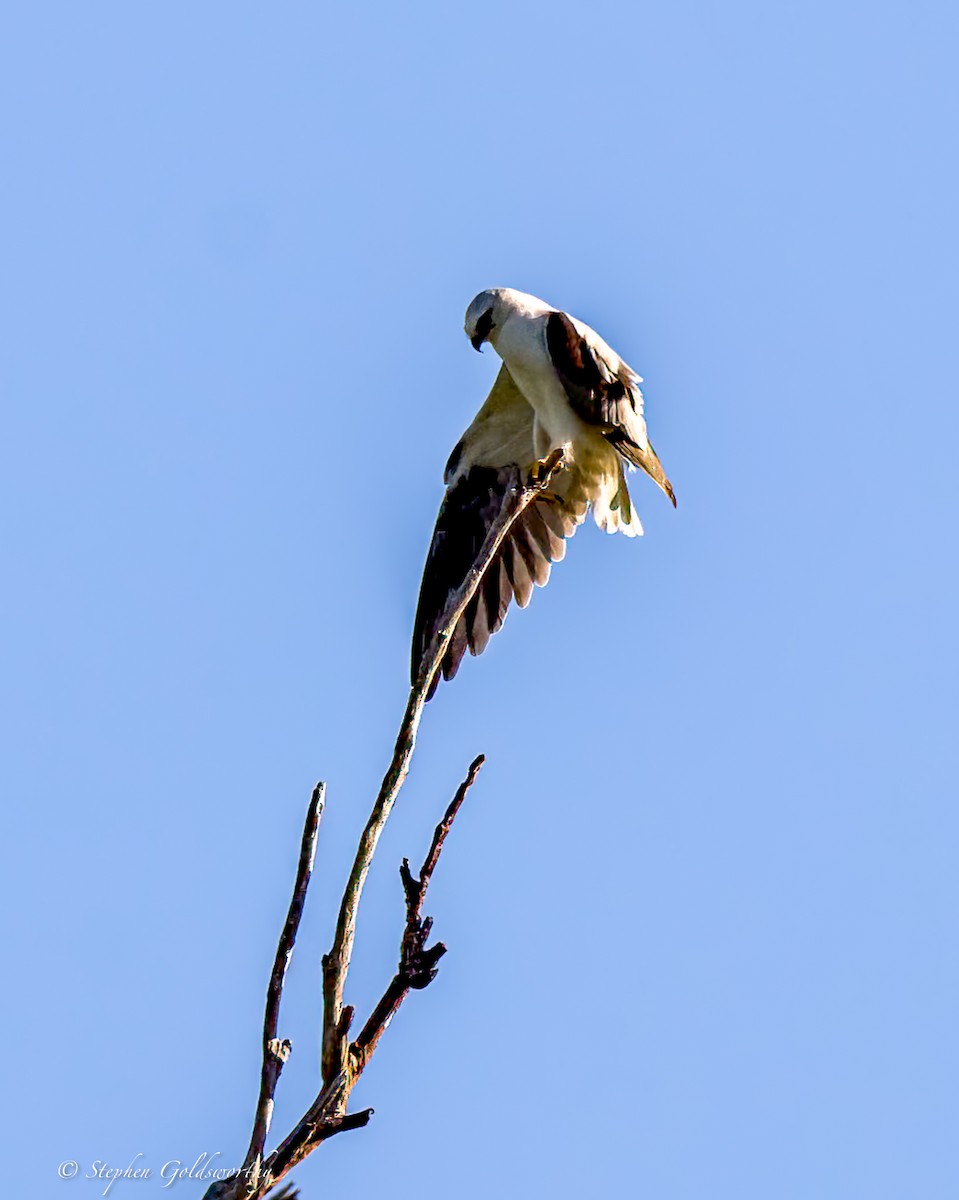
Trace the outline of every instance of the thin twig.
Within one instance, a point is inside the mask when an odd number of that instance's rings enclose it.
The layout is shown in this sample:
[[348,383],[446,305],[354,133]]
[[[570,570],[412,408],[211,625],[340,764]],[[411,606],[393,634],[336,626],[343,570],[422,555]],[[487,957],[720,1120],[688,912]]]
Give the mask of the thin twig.
[[305,1119],[300,1121],[289,1136],[264,1163],[264,1178],[276,1183],[321,1144],[337,1134],[364,1127],[369,1121],[374,1111],[371,1107],[355,1113],[324,1117],[311,1122]]
[[[415,882],[419,890],[415,893],[415,912],[418,916],[432,875],[453,822],[468,792],[485,760],[485,756],[481,754],[470,765],[467,776],[460,785],[442,820],[435,829],[431,846],[420,872],[420,879],[414,882],[410,876],[410,887]],[[408,863],[405,859],[406,875],[409,876]],[[409,901],[410,888],[406,887],[406,894]]]
[[343,995],[353,947],[359,902],[375,849],[398,793],[408,771],[423,708],[459,620],[509,529],[533,499],[547,487],[556,471],[565,465],[566,453],[561,447],[539,462],[524,481],[517,468],[503,506],[492,525],[471,571],[448,605],[438,633],[413,686],[396,741],[393,756],[361,838],[340,906],[333,945],[324,959],[324,1019],[322,1049],[322,1073],[327,1085],[347,1066],[348,1046],[346,1032],[342,1027]]
[[325,783],[319,782],[314,789],[309,804],[302,837],[294,887],[288,912],[279,940],[267,993],[263,1030],[262,1065],[259,1095],[251,1140],[243,1168],[249,1178],[257,1179],[273,1112],[275,1090],[282,1069],[290,1054],[291,1042],[277,1038],[279,1010],[283,987],[303,911],[314,862],[319,826],[323,814],[325,798]]
[[404,858],[400,870],[406,902],[406,919],[397,971],[350,1049],[350,1060],[355,1076],[359,1076],[372,1054],[377,1043],[410,990],[424,988],[435,978],[438,960],[446,953],[446,946],[441,942],[427,949],[426,942],[432,927],[432,918],[421,918],[422,907],[433,872],[438,862],[443,845],[457,814],[485,759],[484,755],[479,755],[470,766],[467,776],[460,785],[443,818],[435,829],[431,845],[417,879],[411,873],[408,859]]

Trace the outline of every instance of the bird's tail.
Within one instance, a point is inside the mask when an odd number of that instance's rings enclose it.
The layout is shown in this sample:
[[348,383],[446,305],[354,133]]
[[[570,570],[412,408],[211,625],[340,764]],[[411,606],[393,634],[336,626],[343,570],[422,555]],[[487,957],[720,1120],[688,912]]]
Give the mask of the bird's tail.
[[645,446],[638,444],[628,436],[625,430],[618,428],[604,431],[604,435],[617,452],[630,464],[643,470],[663,491],[676,508],[676,498],[671,484],[664,471],[661,463],[651,442],[647,438]]
[[676,499],[674,491],[651,442],[648,442],[645,450],[639,447],[631,448],[635,453],[629,455],[629,459],[646,473],[660,487],[676,508]]

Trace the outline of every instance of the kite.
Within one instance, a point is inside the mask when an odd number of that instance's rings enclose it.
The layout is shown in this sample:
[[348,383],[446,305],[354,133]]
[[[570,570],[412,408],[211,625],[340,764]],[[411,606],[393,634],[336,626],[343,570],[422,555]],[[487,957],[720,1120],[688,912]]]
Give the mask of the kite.
[[567,542],[590,510],[599,528],[633,537],[644,532],[628,491],[624,467],[640,467],[676,505],[674,492],[647,434],[640,378],[592,328],[532,296],[512,289],[497,288],[481,292],[468,306],[464,330],[477,351],[488,341],[503,361],[487,399],[449,457],[444,476],[446,487],[424,570],[413,633],[411,675],[414,683],[438,630],[450,597],[461,587],[479,555],[489,529],[503,505],[517,466],[525,477],[538,461],[559,447],[565,448],[567,465],[511,526],[455,629],[442,662],[442,677],[452,680],[466,651],[478,656],[502,624],[512,599],[525,608],[535,585],[546,585],[552,563],[563,559]]

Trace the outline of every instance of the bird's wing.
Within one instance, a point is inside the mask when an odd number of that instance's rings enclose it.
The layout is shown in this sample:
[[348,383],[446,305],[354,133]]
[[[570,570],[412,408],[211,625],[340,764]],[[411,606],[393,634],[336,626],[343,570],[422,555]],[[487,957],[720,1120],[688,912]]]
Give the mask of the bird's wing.
[[[533,412],[503,365],[487,399],[449,457],[444,479],[447,484],[426,562],[413,630],[411,676],[414,684],[452,596],[464,583],[504,502],[514,466],[526,473],[534,461]],[[454,676],[467,649],[478,656],[502,624],[512,598],[523,608],[529,603],[534,583],[541,586],[547,582],[551,563],[564,557],[566,540],[584,519],[588,502],[574,482],[567,480],[537,497],[514,523],[493,558],[455,630],[442,664],[442,675],[448,680]]]
[[546,318],[546,341],[550,358],[574,411],[586,423],[597,427],[623,458],[644,470],[667,495],[675,507],[676,501],[672,487],[648,438],[643,412],[642,381],[594,331],[562,312],[554,311]]

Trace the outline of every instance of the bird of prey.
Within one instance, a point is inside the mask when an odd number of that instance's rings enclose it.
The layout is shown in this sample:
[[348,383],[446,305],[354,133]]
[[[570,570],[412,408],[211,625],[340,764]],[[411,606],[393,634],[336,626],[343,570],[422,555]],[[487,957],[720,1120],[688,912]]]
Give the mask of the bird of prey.
[[528,604],[534,583],[542,587],[548,580],[551,563],[563,559],[566,541],[591,510],[599,528],[633,537],[643,532],[624,477],[624,464],[644,470],[676,505],[673,489],[647,436],[640,378],[592,328],[532,296],[506,287],[481,291],[468,306],[464,329],[476,351],[489,341],[503,362],[488,397],[451,454],[445,470],[446,492],[439,512],[423,576],[413,634],[411,673],[414,684],[452,594],[463,584],[504,501],[514,465],[525,473],[550,451],[564,446],[568,464],[512,525],[457,626],[442,662],[442,676],[453,678],[467,649],[478,656],[501,625],[513,597],[521,608]]

